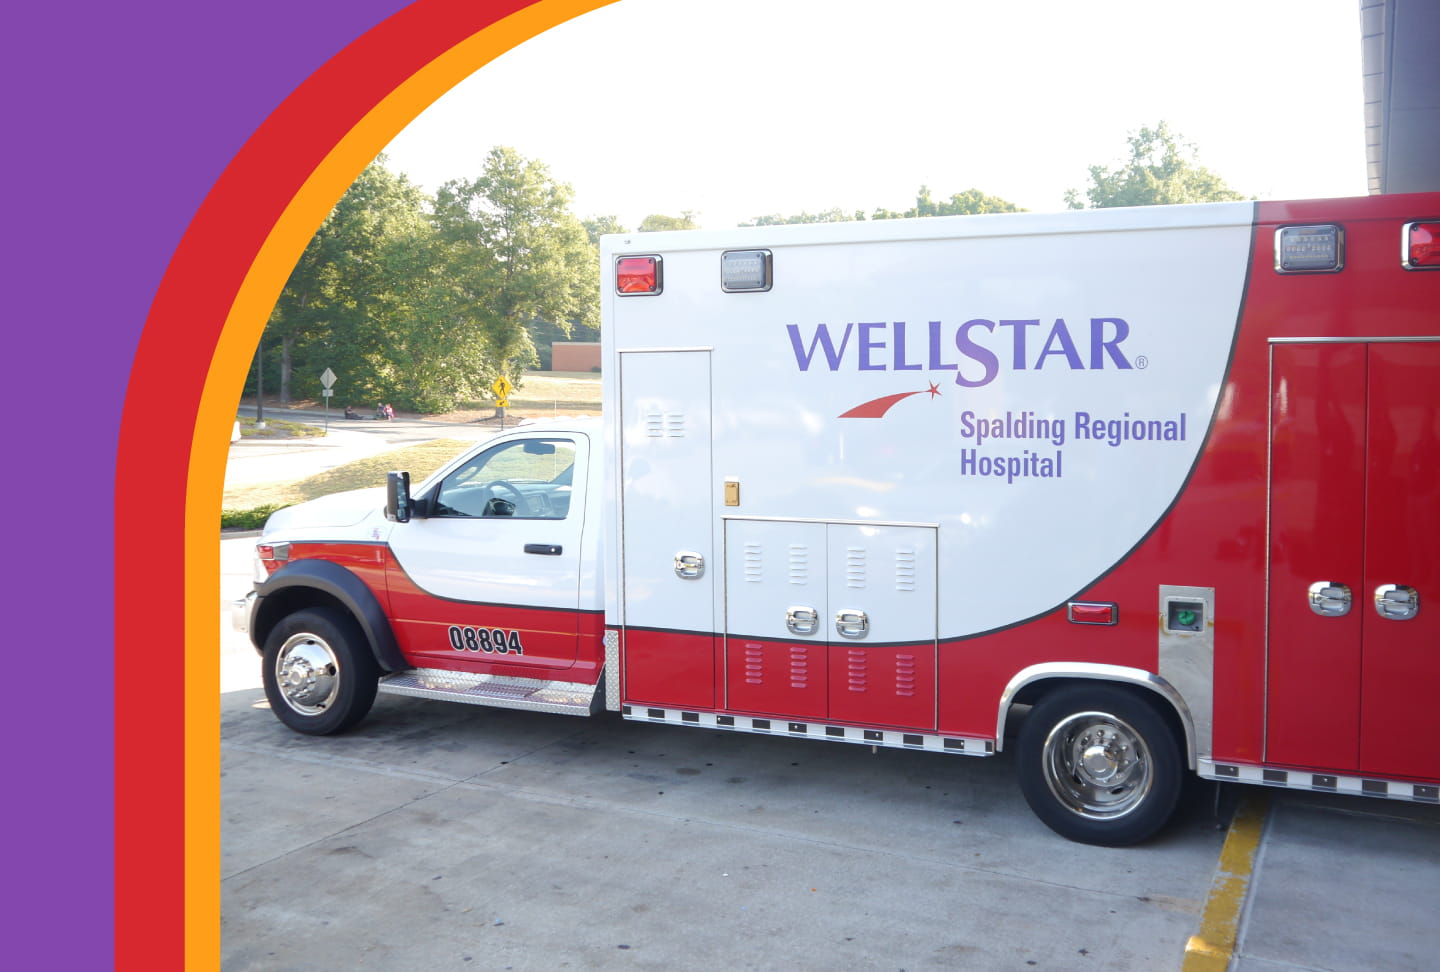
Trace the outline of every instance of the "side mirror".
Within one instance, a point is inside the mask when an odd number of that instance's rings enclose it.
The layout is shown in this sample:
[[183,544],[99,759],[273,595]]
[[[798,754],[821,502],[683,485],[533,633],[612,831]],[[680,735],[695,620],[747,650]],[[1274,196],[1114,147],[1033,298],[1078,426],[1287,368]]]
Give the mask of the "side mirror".
[[411,518],[410,476],[406,471],[392,471],[387,474],[387,491],[385,513],[387,519],[397,522],[408,522]]

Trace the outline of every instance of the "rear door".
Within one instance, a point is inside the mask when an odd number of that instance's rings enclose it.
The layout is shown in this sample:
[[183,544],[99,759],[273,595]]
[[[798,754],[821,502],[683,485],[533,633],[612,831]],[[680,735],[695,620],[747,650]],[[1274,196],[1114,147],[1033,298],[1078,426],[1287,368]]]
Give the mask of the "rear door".
[[1389,776],[1440,777],[1440,747],[1435,746],[1431,697],[1440,682],[1440,560],[1440,406],[1440,342],[1279,343],[1272,348],[1271,500],[1266,762]]

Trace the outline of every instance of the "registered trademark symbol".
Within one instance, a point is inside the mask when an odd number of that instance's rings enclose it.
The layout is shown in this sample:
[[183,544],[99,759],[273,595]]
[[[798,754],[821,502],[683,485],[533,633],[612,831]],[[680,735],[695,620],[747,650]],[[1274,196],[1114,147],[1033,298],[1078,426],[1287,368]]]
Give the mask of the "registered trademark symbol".
[[1141,355],[1135,359],[1135,366],[1141,370],[1148,368],[1148,357]]

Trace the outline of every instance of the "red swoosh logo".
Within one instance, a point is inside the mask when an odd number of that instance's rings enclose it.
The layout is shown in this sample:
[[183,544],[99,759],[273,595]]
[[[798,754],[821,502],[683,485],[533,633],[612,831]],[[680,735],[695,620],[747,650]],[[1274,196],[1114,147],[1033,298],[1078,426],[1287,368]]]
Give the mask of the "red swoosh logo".
[[857,406],[841,414],[839,418],[882,418],[889,409],[899,402],[914,395],[929,393],[932,399],[940,394],[938,387],[933,382],[927,390],[895,394],[875,399]]
[[917,391],[890,395],[861,404],[840,415],[839,418],[881,418],[894,405],[903,399],[922,393]]

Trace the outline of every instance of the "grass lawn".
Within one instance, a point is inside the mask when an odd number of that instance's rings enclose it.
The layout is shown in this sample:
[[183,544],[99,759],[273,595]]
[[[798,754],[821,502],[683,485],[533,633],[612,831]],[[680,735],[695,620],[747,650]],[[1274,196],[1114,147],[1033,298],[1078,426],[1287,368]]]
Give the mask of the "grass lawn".
[[256,529],[273,510],[334,493],[384,485],[388,471],[400,469],[408,470],[415,484],[474,444],[473,440],[439,439],[429,442],[387,451],[337,467],[293,483],[259,484],[226,489],[222,502],[221,527]]

